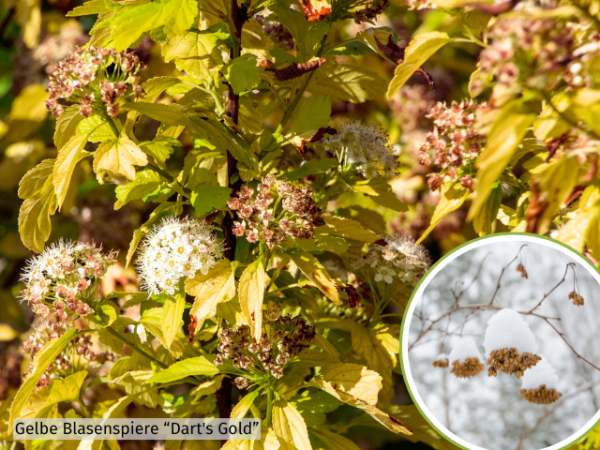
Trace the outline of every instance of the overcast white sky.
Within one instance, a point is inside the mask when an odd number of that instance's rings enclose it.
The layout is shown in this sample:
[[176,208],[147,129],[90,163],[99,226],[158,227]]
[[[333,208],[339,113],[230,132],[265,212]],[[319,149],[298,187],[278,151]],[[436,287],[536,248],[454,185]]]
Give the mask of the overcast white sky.
[[[530,316],[523,316],[536,337],[538,354],[543,355],[555,369],[560,379],[559,389],[563,396],[557,403],[542,406],[529,403],[520,396],[521,380],[500,372],[496,378],[487,376],[487,366],[478,376],[465,380],[455,378],[449,371],[431,367],[441,348],[449,354],[469,310],[455,312],[449,321],[443,319],[414,345],[423,324],[416,315],[434,320],[449,309],[454,300],[450,288],[458,292],[473,279],[482,260],[487,256],[480,274],[461,299],[461,304],[489,303],[502,268],[515,256],[523,242],[514,242],[493,242],[465,253],[441,270],[426,288],[411,323],[409,345],[414,344],[408,354],[411,372],[419,394],[435,417],[458,436],[481,447],[493,450],[538,450],[552,445],[568,437],[587,423],[600,408],[600,372],[577,358],[556,332],[541,319]],[[600,367],[600,289],[593,276],[578,264],[576,270],[581,293],[585,299],[585,306],[575,307],[567,296],[573,289],[573,276],[570,270],[565,282],[554,291],[536,311],[543,315],[562,318],[556,324],[573,347],[589,360]],[[529,242],[521,254],[530,279],[523,279],[516,270],[517,260],[506,270],[497,299],[499,306],[528,311],[563,278],[566,264],[574,260],[552,248]],[[496,311],[484,310],[469,317],[462,335],[472,337],[484,356],[483,340],[487,321]],[[444,339],[446,326],[451,334]]]

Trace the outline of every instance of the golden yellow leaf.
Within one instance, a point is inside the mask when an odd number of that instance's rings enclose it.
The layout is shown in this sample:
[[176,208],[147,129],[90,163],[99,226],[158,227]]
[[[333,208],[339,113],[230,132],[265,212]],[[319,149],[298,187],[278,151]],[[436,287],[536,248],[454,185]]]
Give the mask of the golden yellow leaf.
[[117,139],[113,139],[105,141],[99,146],[94,155],[93,169],[96,174],[99,183],[104,184],[105,179],[118,184],[122,184],[127,181],[133,181],[135,178],[135,170],[134,165],[141,166],[145,166],[148,162],[146,154],[132,141],[126,135],[122,135]]
[[59,150],[53,171],[53,184],[58,202],[59,210],[62,205],[66,197],[70,181],[77,163],[85,156],[84,149],[88,139],[88,135],[76,135],[71,139]]
[[377,404],[379,392],[382,386],[382,377],[376,372],[358,364],[353,364],[342,363],[334,365],[327,366],[320,375],[323,380],[331,384],[335,389],[374,405]]
[[499,178],[526,134],[536,115],[522,112],[522,106],[520,102],[514,101],[506,105],[499,116],[495,121],[488,135],[486,146],[476,163],[479,170],[477,177],[477,194],[469,210],[468,221],[472,219],[484,205]]
[[461,187],[459,183],[455,183],[447,188],[443,194],[432,216],[429,227],[425,230],[417,242],[417,244],[421,243],[445,217],[452,212],[458,209],[464,202],[469,194],[469,190]]
[[280,440],[298,450],[308,450],[312,449],[309,438],[306,423],[296,408],[285,400],[281,399],[274,403],[272,416],[274,432]]
[[[195,301],[190,311],[190,316],[196,316],[200,321],[215,316],[217,309],[217,304],[221,302],[226,302],[232,299],[235,295],[235,283],[233,267],[230,261],[224,259],[219,261],[204,275],[198,272],[194,278],[190,279],[186,279],[186,292],[190,295],[195,296]],[[197,330],[201,329],[198,325]]]
[[360,241],[368,243],[372,243],[380,239],[378,235],[372,231],[363,227],[360,222],[342,217],[338,216],[324,216],[323,218],[326,224],[315,229],[316,234],[330,234]]
[[267,276],[261,259],[259,259],[246,267],[239,281],[238,296],[243,315],[251,329],[252,336],[259,339],[262,335],[262,309],[266,285]]
[[388,99],[391,99],[417,69],[431,57],[436,52],[447,43],[451,42],[452,39],[445,33],[434,31],[417,35],[409,44],[405,51],[404,61],[397,66],[394,72],[394,76],[390,83],[386,94]]
[[310,381],[309,385],[323,390],[343,402],[349,405],[362,410],[368,414],[380,423],[390,430],[396,433],[408,434],[412,434],[412,431],[405,426],[400,421],[389,414],[383,411],[361,399],[355,397],[342,391],[336,389],[334,385],[326,381],[321,377],[317,377]]
[[340,301],[338,292],[334,282],[330,275],[318,260],[314,256],[309,253],[299,249],[292,249],[287,251],[293,261],[300,269],[306,277],[310,279],[321,292],[336,304],[340,304]]
[[254,390],[242,398],[235,406],[232,410],[230,416],[233,419],[239,419],[244,418],[246,414],[251,407],[260,392],[259,390]]

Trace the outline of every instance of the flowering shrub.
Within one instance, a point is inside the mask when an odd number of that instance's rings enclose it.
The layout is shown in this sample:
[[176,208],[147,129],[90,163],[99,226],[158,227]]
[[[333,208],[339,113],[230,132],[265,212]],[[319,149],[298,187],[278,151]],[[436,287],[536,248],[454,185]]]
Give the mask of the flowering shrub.
[[[30,250],[35,253],[18,286],[14,276],[2,277],[2,295],[12,298],[18,291],[34,317],[23,354],[28,377],[17,392],[15,355],[1,359],[0,394],[8,434],[16,417],[34,413],[29,403],[58,401],[41,410],[43,415],[117,416],[128,408],[147,408],[176,417],[251,416],[264,420],[263,446],[299,448],[357,447],[345,434],[366,423],[388,431],[384,439],[421,441],[441,449],[448,445],[420,421],[415,407],[397,404],[394,387],[400,385],[398,326],[410,293],[438,255],[473,237],[497,231],[527,231],[554,236],[597,260],[600,253],[598,166],[598,7],[579,1],[468,3],[450,0],[404,1],[375,0],[215,2],[202,0],[31,2],[8,1],[2,26],[16,64],[8,109],[0,125],[0,189],[10,194],[0,228],[0,253],[17,241],[17,228],[23,245],[7,256],[7,272],[15,274]],[[441,354],[437,365],[468,376],[483,369],[480,354],[452,360]],[[101,252],[92,242],[121,250],[120,254]],[[583,306],[583,299],[575,287],[569,300]],[[46,245],[68,236],[81,242]],[[68,396],[65,385],[76,386],[81,396]],[[232,441],[223,445],[228,449],[248,445]],[[533,399],[547,398],[550,394],[527,393]]]

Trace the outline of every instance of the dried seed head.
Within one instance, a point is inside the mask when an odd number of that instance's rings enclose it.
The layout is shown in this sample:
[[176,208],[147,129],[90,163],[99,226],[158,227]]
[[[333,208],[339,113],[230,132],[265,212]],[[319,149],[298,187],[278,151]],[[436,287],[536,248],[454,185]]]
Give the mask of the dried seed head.
[[540,356],[527,352],[526,352],[521,355],[516,348],[512,348],[508,349],[505,348],[497,350],[493,350],[487,360],[487,364],[491,367],[488,370],[488,376],[496,376],[498,371],[506,373],[510,375],[514,374],[517,378],[521,378],[526,370],[536,365],[541,360]]
[[517,265],[516,271],[520,273],[522,278],[524,278],[528,279],[528,274],[523,264],[521,263],[519,263],[518,267]]
[[460,338],[454,345],[448,357],[451,367],[450,372],[460,378],[469,378],[477,375],[484,369],[480,353],[474,341],[469,338]]
[[441,354],[437,356],[436,360],[432,363],[433,367],[442,368],[446,368],[450,365],[449,364],[448,356],[444,354]]
[[574,290],[575,291],[570,292],[568,298],[572,300],[573,304],[576,306],[583,306],[584,304],[584,298],[578,293]]
[[543,385],[535,389],[520,389],[520,393],[523,398],[532,403],[540,405],[544,404],[549,404],[553,403],[559,399],[562,395],[561,393],[556,391],[556,389],[547,389],[545,385]]

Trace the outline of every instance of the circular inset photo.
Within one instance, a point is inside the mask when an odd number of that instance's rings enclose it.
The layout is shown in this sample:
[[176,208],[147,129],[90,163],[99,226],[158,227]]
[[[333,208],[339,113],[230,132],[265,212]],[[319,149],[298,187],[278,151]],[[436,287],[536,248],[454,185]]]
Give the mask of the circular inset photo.
[[425,417],[438,431],[456,444],[468,449],[511,450],[562,449],[585,435],[600,420],[600,274],[592,264],[577,252],[553,240],[525,234],[505,234],[486,237],[466,244],[445,257],[431,269],[414,291],[403,322],[401,352],[404,376],[414,401]]

